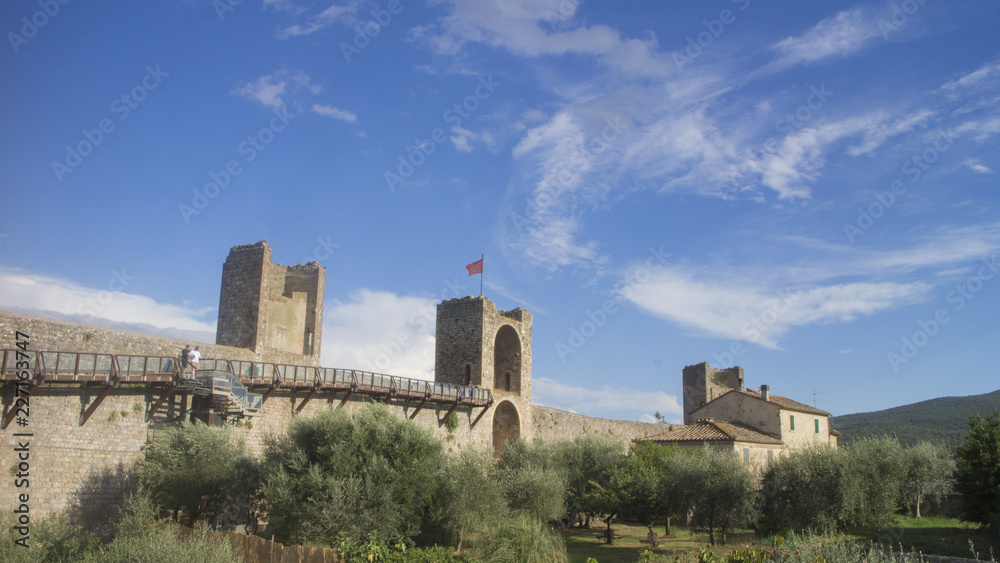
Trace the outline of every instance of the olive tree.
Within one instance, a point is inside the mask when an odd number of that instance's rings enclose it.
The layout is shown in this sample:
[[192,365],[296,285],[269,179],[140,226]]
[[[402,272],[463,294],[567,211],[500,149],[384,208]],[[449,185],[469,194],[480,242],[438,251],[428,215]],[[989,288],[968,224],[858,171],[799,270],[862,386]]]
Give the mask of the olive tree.
[[979,415],[970,418],[969,430],[964,443],[957,447],[957,470],[955,476],[955,490],[960,493],[963,510],[962,519],[994,528],[1000,534],[1000,410],[985,418]]

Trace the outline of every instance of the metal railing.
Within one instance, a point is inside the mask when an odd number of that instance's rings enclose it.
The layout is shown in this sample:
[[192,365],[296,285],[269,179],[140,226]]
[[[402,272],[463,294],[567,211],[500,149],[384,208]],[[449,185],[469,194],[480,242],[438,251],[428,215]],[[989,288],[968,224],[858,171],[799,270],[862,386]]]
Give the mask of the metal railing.
[[262,406],[262,394],[252,393],[232,374],[220,371],[213,371],[206,375],[199,375],[194,379],[206,390],[214,396],[222,395],[233,399],[240,405],[242,414],[256,414]]
[[[246,387],[292,388],[337,391],[349,391],[353,393],[477,405],[493,404],[493,396],[489,389],[436,382],[357,370],[210,358],[201,359],[198,371],[220,371],[234,376],[232,381]],[[32,371],[51,382],[117,381],[122,382],[167,382],[179,377],[181,368],[177,357],[49,351],[30,351]],[[0,380],[17,380],[17,350],[5,349],[2,353]]]

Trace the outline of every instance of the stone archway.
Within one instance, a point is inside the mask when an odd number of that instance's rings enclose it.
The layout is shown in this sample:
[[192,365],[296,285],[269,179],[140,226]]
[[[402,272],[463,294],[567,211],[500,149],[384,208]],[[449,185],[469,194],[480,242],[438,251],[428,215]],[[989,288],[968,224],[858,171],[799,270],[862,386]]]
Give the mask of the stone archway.
[[520,393],[521,371],[521,343],[519,333],[511,325],[503,325],[497,332],[494,344],[494,390]]
[[503,448],[507,443],[516,439],[520,436],[520,418],[517,410],[513,403],[509,401],[502,401],[496,408],[493,418],[493,443],[495,456],[499,457]]

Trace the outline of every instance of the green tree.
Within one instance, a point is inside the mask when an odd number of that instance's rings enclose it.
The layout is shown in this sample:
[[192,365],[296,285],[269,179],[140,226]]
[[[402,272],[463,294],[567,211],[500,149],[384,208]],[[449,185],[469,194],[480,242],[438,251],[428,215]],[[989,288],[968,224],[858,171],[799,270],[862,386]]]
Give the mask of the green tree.
[[441,443],[427,430],[406,419],[397,418],[382,404],[365,405],[352,416],[339,409],[293,420],[285,441],[268,446],[266,483],[263,489],[271,533],[284,542],[301,543],[315,539],[332,545],[340,533],[359,541],[374,529],[380,539],[388,542],[402,536],[421,543],[444,524],[442,473],[444,455]]
[[521,513],[541,522],[556,521],[566,513],[566,476],[557,463],[555,454],[556,448],[549,444],[539,441],[530,444],[519,438],[505,446],[495,466],[494,474],[509,508],[516,513]]
[[507,510],[499,483],[491,477],[492,467],[492,459],[489,453],[467,447],[448,460],[445,471],[445,485],[447,493],[447,509],[450,516],[450,522],[456,533],[457,541],[457,550],[461,550],[464,537],[468,533],[489,528],[506,514]]
[[955,490],[960,493],[963,510],[963,519],[985,526],[990,526],[1000,534],[1000,411],[996,411],[993,415],[985,418],[979,415],[969,418],[969,430],[964,443],[957,447],[957,468],[955,476]]
[[717,452],[705,448],[686,460],[681,479],[684,487],[691,492],[690,502],[694,505],[695,522],[708,528],[711,545],[716,545],[715,529],[721,528],[721,543],[725,544],[727,531],[732,527],[753,521],[754,515],[754,505],[756,490],[755,478],[734,452]]
[[955,462],[948,449],[942,445],[924,441],[905,449],[903,454],[906,474],[902,487],[902,493],[907,502],[911,507],[913,515],[917,519],[921,518],[920,506],[924,499],[929,498],[938,499],[950,489],[955,469]]
[[760,526],[765,532],[792,531],[832,532],[840,528],[844,519],[843,491],[848,477],[847,457],[844,451],[827,446],[821,446],[798,451],[780,457],[768,465],[762,478],[761,488]]
[[[186,422],[158,433],[146,454],[145,462],[140,474],[142,485],[157,506],[172,511],[176,521],[180,511],[184,511],[192,522],[203,516],[213,525],[223,516],[229,513],[247,514],[251,511],[247,484],[256,485],[251,476],[255,471],[256,464],[248,453],[242,440],[235,439],[227,426],[218,427]],[[241,469],[234,473],[236,467]]]
[[900,493],[906,477],[906,466],[903,449],[895,437],[871,437],[858,440],[845,449],[847,474],[842,483],[843,513],[842,519],[847,526],[880,527],[887,525],[892,521],[896,508],[905,502]]
[[622,455],[622,445],[618,441],[592,434],[584,434],[571,440],[563,440],[554,444],[554,455],[556,463],[566,477],[566,491],[567,515],[570,522],[574,521],[581,512],[585,515],[584,527],[589,528],[591,511],[588,505],[588,500],[597,485],[606,486]]

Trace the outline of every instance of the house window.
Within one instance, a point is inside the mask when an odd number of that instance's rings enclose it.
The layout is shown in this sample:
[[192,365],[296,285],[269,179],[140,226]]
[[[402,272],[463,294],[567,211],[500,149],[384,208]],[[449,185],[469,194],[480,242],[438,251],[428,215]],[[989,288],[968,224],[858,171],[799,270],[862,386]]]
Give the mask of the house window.
[[750,448],[746,447],[743,450],[743,454],[744,462],[745,464],[749,464],[750,460]]
[[815,419],[814,421],[815,429],[815,433],[818,434],[820,433],[820,424],[818,419]]
[[790,415],[790,430],[793,431],[795,430],[795,420],[794,415]]

